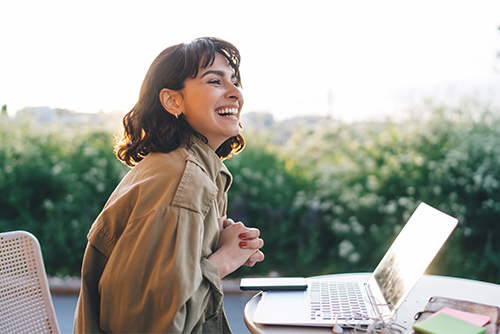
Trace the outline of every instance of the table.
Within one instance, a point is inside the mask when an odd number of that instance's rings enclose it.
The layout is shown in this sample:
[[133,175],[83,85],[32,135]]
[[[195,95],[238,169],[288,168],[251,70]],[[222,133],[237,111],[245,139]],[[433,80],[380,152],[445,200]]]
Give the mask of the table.
[[[405,333],[410,332],[413,324],[415,314],[423,310],[430,297],[437,296],[466,300],[500,307],[500,285],[472,280],[459,278],[431,275],[423,275],[400,308],[397,313],[397,318],[396,323],[403,326],[407,329]],[[244,320],[247,327],[252,334],[276,333],[332,333],[331,328],[324,328],[273,326],[268,326],[256,324],[252,321],[254,313],[260,299],[261,293],[257,293],[246,305],[244,311]],[[371,273],[356,273],[354,274],[340,274],[321,276],[312,279],[325,278],[333,278],[336,280],[346,281],[359,280],[367,281]]]

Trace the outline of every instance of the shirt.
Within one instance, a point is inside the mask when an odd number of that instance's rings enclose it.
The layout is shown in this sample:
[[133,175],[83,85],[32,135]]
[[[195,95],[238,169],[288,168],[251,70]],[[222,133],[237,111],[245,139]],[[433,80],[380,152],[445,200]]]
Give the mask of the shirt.
[[207,258],[216,251],[220,233],[218,220],[226,211],[227,191],[232,181],[231,175],[214,151],[197,137],[190,149],[180,148],[169,153],[150,153],[127,174],[114,191],[90,229],[82,267],[82,284],[74,320],[74,333],[231,333],[222,305],[223,299],[222,286],[218,270]]

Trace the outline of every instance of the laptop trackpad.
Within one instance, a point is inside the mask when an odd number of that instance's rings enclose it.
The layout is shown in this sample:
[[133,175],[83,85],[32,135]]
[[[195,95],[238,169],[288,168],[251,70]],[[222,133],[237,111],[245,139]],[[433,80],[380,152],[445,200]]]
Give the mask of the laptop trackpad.
[[303,308],[307,305],[304,301],[305,297],[305,291],[270,291],[268,292],[264,292],[255,311],[253,319],[254,323],[269,324],[283,324],[292,323],[291,319],[297,320],[303,318],[308,312]]

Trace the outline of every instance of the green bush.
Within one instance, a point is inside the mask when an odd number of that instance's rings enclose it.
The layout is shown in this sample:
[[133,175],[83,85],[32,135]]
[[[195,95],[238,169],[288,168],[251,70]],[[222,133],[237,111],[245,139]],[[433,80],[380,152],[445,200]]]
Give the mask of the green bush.
[[[330,227],[334,234],[329,244],[318,245],[328,259],[332,271],[372,271],[419,202],[423,201],[459,218],[459,225],[429,270],[433,273],[480,279],[493,282],[500,282],[500,245],[494,243],[493,237],[500,235],[500,195],[498,191],[500,183],[500,117],[496,113],[465,104],[455,108],[432,105],[425,105],[404,121],[371,122],[348,127],[342,124],[326,127],[319,127],[313,132],[298,135],[288,143],[287,152],[304,169],[309,171],[314,184],[309,191],[300,192],[294,201],[297,206],[318,210],[322,223]],[[325,251],[335,247],[333,254]]]
[[[486,107],[468,103],[453,107],[428,104],[421,105],[400,120],[391,120],[353,124],[322,121],[306,127],[287,127],[282,124],[264,131],[244,131],[248,143],[244,151],[226,162],[234,178],[229,194],[228,216],[261,230],[266,260],[252,268],[241,268],[233,276],[266,275],[273,271],[286,276],[361,271],[372,271],[418,204],[423,201],[460,219],[459,225],[429,269],[429,273],[464,277],[500,283],[500,244],[496,242],[500,233],[500,116]],[[31,124],[0,117],[0,231],[23,229],[33,233],[40,239],[49,275],[78,274],[89,228],[111,193],[128,169],[113,156],[113,135],[109,130],[55,127],[41,130]]]
[[48,274],[79,275],[82,257],[86,244],[86,234],[114,188],[127,170],[113,155],[113,134],[98,129],[88,130],[81,130],[59,126],[41,129],[32,124],[3,118],[0,122],[0,190],[0,231],[26,230],[36,235],[41,244]]
[[259,228],[265,243],[263,250],[267,259],[250,270],[244,267],[237,271],[234,276],[259,274],[265,275],[272,271],[290,275],[304,271],[312,266],[319,270],[323,267],[321,249],[317,247],[319,241],[331,232],[320,221],[315,212],[305,208],[300,208],[293,205],[294,198],[296,194],[308,188],[308,181],[303,171],[288,165],[272,145],[265,144],[263,140],[249,134],[247,138],[247,145],[244,152],[230,159],[226,163],[234,178],[233,183],[228,194],[229,199],[228,216],[236,221],[240,220],[248,226]]

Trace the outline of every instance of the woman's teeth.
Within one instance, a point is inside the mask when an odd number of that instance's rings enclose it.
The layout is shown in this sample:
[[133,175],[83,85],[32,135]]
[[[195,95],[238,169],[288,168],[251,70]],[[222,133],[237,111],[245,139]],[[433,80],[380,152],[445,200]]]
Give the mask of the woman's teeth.
[[222,109],[216,110],[216,113],[222,116],[233,116],[237,115],[238,111],[238,109],[236,108],[226,108]]

